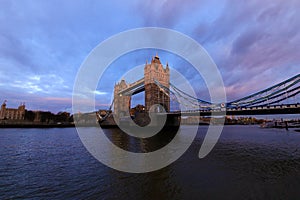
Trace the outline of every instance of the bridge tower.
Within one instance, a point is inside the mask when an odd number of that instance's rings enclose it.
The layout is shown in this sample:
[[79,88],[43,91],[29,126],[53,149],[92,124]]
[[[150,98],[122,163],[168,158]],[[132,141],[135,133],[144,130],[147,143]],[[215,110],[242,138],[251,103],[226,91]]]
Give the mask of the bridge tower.
[[115,84],[114,89],[114,112],[118,117],[122,117],[123,116],[127,113],[129,112],[130,108],[131,100],[131,96],[122,95],[118,94],[120,91],[125,89],[129,86],[123,78],[119,83]]
[[[159,104],[163,106],[167,113],[168,112],[170,111],[170,101],[169,92],[167,91],[163,91],[159,88],[155,82],[155,80],[159,81],[161,84],[168,88],[169,88],[170,76],[170,72],[169,67],[167,62],[165,69],[164,67],[161,63],[159,58],[157,54],[156,56],[152,58],[151,63],[146,62],[144,70],[144,74],[145,96],[145,106],[147,111],[150,111],[151,106],[155,104]],[[155,112],[160,112],[157,110],[152,110]]]

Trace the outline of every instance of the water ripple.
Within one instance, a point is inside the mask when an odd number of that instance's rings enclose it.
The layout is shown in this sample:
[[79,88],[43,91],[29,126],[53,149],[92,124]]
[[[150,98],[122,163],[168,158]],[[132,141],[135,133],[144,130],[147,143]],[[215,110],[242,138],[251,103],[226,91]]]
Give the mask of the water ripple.
[[[290,131],[271,129],[262,129],[252,126],[226,126],[219,141],[211,153],[203,159],[198,159],[198,153],[206,132],[207,127],[200,127],[195,141],[184,155],[174,163],[160,170],[144,174],[131,174],[116,171],[105,166],[92,157],[83,146],[74,128],[58,129],[1,129],[0,136],[0,153],[1,157],[0,168],[0,199],[147,199],[198,199],[202,198],[240,199],[296,199],[300,194],[299,188],[300,184],[300,134]],[[106,134],[114,143],[127,150],[138,152],[150,152],[170,142],[170,138],[163,138],[148,140],[125,140],[127,136],[121,135],[119,130],[113,129],[107,129]]]

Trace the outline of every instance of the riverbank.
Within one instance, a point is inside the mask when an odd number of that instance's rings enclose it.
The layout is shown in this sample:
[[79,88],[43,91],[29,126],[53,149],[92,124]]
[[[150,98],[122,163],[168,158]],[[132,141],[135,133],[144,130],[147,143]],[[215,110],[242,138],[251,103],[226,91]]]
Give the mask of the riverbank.
[[73,124],[0,124],[0,128],[62,128],[75,127],[75,125]]
[[[41,124],[33,123],[25,123],[23,124],[0,124],[0,129],[3,128],[66,128],[75,127],[75,125],[74,123],[62,124],[45,124],[39,123]],[[76,127],[95,127],[100,126],[97,124],[76,124]],[[115,128],[119,127],[117,125],[113,125],[105,124],[106,125],[101,125],[101,128],[105,128],[106,129],[111,128]]]

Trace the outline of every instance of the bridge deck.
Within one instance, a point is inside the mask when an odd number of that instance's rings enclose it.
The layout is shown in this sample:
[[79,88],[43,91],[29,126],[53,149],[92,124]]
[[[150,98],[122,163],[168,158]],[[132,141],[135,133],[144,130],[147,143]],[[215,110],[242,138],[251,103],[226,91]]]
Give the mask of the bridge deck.
[[136,94],[142,91],[144,91],[144,78],[143,78],[139,80],[130,84],[129,85],[126,89],[122,90],[117,94],[119,95],[131,95]]
[[[212,115],[212,114],[216,116],[229,115],[262,115],[283,114],[300,114],[300,104],[290,104],[288,105],[265,106],[260,106],[249,108],[229,108],[226,110],[226,114],[225,115],[225,110],[221,111],[222,110],[200,111],[202,110],[194,111],[185,111],[181,112],[182,117],[183,116],[208,116]],[[178,113],[180,112],[176,111],[171,113],[175,114],[180,114]]]

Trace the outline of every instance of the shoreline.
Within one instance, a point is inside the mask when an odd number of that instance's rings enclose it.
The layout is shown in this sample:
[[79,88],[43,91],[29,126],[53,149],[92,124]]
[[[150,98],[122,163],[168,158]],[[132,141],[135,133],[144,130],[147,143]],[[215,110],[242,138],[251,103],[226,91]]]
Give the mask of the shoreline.
[[[76,125],[75,127],[75,124],[0,124],[0,129],[3,128],[64,128],[83,127],[97,127],[99,126],[98,124],[94,124]],[[105,129],[114,128],[118,128],[118,125],[112,124],[99,125],[102,126],[100,127]],[[232,125],[259,125],[257,124],[224,124],[225,126]],[[203,123],[199,124],[197,125],[199,126],[209,126],[209,124],[205,124]],[[183,124],[181,125],[194,126],[198,124]]]
[[[0,124],[0,129],[3,128],[67,128],[84,127],[99,127],[99,125],[97,124],[83,124],[74,126],[76,125],[74,124]],[[116,128],[119,126],[115,125],[101,125],[102,128]]]
[[0,124],[0,129],[3,128],[64,128],[75,127],[75,125],[73,124]]

